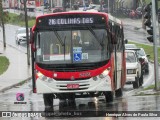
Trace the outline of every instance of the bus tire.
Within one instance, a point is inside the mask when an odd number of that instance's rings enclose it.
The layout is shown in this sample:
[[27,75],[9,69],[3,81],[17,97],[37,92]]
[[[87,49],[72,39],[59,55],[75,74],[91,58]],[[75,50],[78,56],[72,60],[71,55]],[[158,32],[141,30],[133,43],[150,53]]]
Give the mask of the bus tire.
[[123,95],[122,89],[120,88],[115,91],[115,96],[118,97],[122,97]]
[[75,94],[73,93],[69,93],[68,96],[68,100],[73,101],[75,101]]
[[45,107],[45,111],[52,111],[53,109],[53,94],[43,94],[44,103]]
[[113,101],[113,92],[109,91],[105,92],[104,93],[106,101],[106,103],[114,102]]
[[65,101],[66,99],[66,94],[62,93],[58,94],[58,97],[60,101]]

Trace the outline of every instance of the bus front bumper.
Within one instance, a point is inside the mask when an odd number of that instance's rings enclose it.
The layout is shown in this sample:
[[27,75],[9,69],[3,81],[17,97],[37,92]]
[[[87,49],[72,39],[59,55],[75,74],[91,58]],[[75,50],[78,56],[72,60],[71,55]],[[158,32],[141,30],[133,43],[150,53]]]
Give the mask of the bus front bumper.
[[46,79],[45,81],[38,78],[36,81],[37,94],[38,93],[77,93],[90,92],[107,91],[112,91],[111,82],[111,80],[109,76],[106,76],[106,77],[102,79],[97,77],[97,80],[93,80],[93,78],[82,80],[58,80],[58,81],[51,78]]

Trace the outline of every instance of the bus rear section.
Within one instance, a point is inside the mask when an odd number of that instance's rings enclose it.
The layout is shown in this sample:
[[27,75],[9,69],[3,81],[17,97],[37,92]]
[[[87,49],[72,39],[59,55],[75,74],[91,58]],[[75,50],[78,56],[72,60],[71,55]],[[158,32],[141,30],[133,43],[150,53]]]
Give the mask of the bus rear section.
[[[116,69],[115,60],[115,50],[113,50],[115,45],[112,41],[112,36],[109,30],[109,20],[108,15],[103,13],[75,12],[65,12],[63,13],[58,13],[41,16],[36,19],[36,25],[32,29],[32,39],[31,43],[32,49],[32,67],[33,89],[34,93],[41,93],[43,94],[45,106],[53,106],[53,99],[58,98],[62,100],[66,99],[75,101],[75,98],[93,97],[103,95],[106,97],[106,102],[112,102],[115,91],[117,96],[121,96],[122,94],[121,88],[123,87],[122,83],[122,79],[115,80]],[[123,76],[120,77],[123,78]]]

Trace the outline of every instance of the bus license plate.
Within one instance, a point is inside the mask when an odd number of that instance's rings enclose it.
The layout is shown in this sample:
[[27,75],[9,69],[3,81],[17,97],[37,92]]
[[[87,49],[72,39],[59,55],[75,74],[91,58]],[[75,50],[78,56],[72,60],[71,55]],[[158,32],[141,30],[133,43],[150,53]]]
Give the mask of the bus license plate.
[[72,89],[79,88],[79,84],[67,84],[67,88],[70,89]]

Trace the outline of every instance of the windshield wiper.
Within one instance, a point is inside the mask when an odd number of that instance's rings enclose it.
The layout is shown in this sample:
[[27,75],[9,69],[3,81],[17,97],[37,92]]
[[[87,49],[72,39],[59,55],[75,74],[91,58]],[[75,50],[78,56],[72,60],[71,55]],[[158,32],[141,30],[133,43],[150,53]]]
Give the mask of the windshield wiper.
[[61,38],[57,32],[58,31],[53,31],[58,39],[62,46],[64,46],[64,44]]
[[93,35],[96,39],[98,43],[102,46],[104,45],[99,41],[99,39],[94,31],[91,27],[88,27],[89,30]]
[[65,50],[66,52],[65,48],[65,45],[66,35],[64,38],[64,61],[65,59]]

